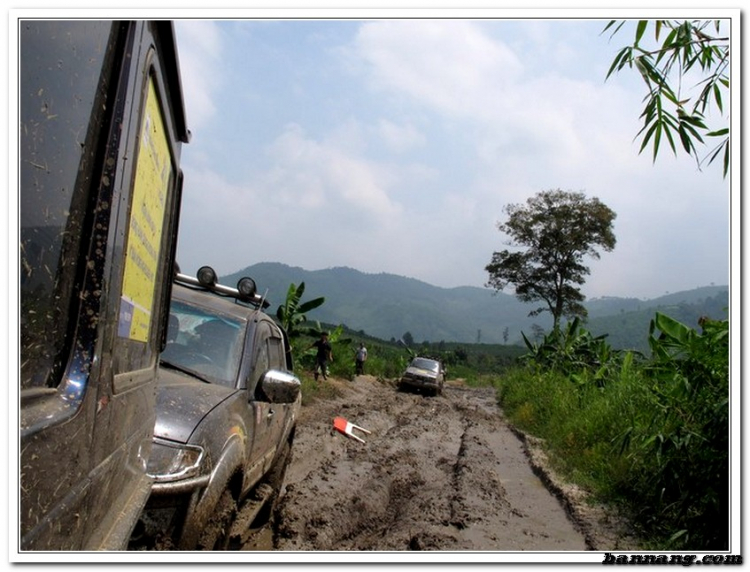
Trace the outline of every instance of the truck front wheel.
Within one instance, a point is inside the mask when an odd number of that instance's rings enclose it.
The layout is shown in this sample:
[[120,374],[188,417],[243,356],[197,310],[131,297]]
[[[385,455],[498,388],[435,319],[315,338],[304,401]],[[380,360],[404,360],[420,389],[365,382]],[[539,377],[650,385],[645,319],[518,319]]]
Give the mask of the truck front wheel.
[[230,491],[227,488],[222,494],[198,541],[198,550],[226,550],[229,543],[231,526],[237,514],[237,504]]
[[291,461],[292,453],[292,444],[290,439],[285,442],[273,466],[264,479],[264,483],[272,489],[270,497],[256,519],[256,524],[264,525],[270,521],[279,503],[280,495],[287,469]]

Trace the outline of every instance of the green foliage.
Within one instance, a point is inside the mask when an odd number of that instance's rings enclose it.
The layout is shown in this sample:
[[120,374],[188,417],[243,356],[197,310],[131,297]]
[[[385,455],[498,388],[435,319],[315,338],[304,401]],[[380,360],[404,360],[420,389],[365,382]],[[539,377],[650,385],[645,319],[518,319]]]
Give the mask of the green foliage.
[[[657,312],[648,331],[653,356],[647,360],[631,352],[620,353],[616,359],[603,348],[601,338],[594,338],[573,323],[556,338],[549,337],[539,345],[529,344],[525,365],[494,379],[501,404],[508,418],[519,427],[544,439],[551,456],[568,477],[589,489],[600,499],[626,506],[653,549],[727,550],[728,543],[728,460],[729,410],[728,321],[703,320],[700,333],[665,315]],[[598,378],[603,363],[610,365]]]
[[316,382],[312,374],[304,370],[297,373],[301,381],[302,403],[303,407],[309,405],[314,402],[320,400],[330,400],[338,397],[342,394],[335,385],[322,380]]
[[[429,356],[441,360],[446,367],[448,379],[465,379],[469,385],[486,385],[492,383],[485,378],[489,375],[499,374],[515,366],[517,360],[524,352],[523,347],[514,345],[508,346],[497,344],[466,344],[442,341],[433,343],[424,342],[408,349],[399,341],[394,340],[388,341],[349,329],[342,325],[335,327],[318,324],[309,335],[300,339],[299,346],[303,349],[317,337],[317,333],[325,328],[330,332],[329,341],[334,340],[333,349],[334,361],[330,368],[333,375],[350,379],[354,377],[356,351],[361,341],[368,348],[368,357],[365,367],[365,373],[382,379],[395,380],[400,376],[415,355]],[[295,362],[304,370],[312,371],[315,352],[310,350],[295,354]]]
[[655,528],[661,527],[664,522],[679,523],[680,540],[687,544],[698,538],[710,549],[728,550],[726,527],[728,516],[729,378],[728,321],[703,320],[701,334],[664,314],[657,313],[651,325],[649,338],[653,356],[644,372],[649,385],[648,401],[650,413],[647,426],[631,425],[623,436],[623,448],[627,447],[633,470],[633,485],[649,508],[645,516]]
[[523,333],[523,338],[529,352],[521,357],[521,361],[532,362],[535,366],[555,370],[566,375],[579,386],[592,381],[601,388],[619,366],[630,367],[635,356],[632,352],[624,353],[614,349],[605,341],[606,335],[594,336],[581,326],[580,318],[576,318],[562,330],[554,331],[546,335],[540,343],[533,343]]
[[302,326],[307,320],[306,314],[310,311],[322,305],[325,301],[325,297],[319,297],[303,303],[301,300],[305,290],[305,283],[301,282],[298,286],[293,283],[288,288],[285,302],[277,308],[276,316],[279,322],[286,331],[294,347],[294,341],[302,335],[309,333],[310,329]]
[[[662,140],[666,139],[673,152],[677,152],[676,139],[684,151],[695,158],[699,165],[707,158],[709,163],[723,155],[723,170],[725,178],[729,168],[729,128],[724,126],[712,131],[706,124],[707,112],[714,108],[722,115],[724,110],[724,95],[729,91],[729,38],[721,35],[722,21],[695,21],[643,20],[637,22],[633,43],[622,48],[615,57],[608,72],[607,77],[626,68],[636,68],[648,88],[642,115],[643,125],[637,136],[642,136],[641,153],[650,143],[653,150],[653,161],[657,157]],[[719,139],[720,143],[701,160],[696,144],[704,145],[703,136]],[[683,78],[696,72],[703,76],[695,92],[689,92],[683,85]],[[603,31],[613,30],[613,36],[621,30],[626,22],[610,21]],[[653,45],[645,46],[648,38],[646,32],[649,27],[653,27]]]
[[293,349],[295,362],[302,368],[308,371],[313,371],[315,366],[315,359],[317,350],[311,346],[313,342],[319,338],[324,331],[328,334],[328,341],[332,349],[333,361],[329,363],[329,374],[336,376],[345,376],[345,361],[341,359],[342,355],[347,353],[348,349],[352,342],[351,338],[345,336],[345,329],[343,325],[339,325],[333,328],[328,329],[324,327],[317,321],[314,326],[306,328],[305,333],[305,338],[300,338],[300,343]]
[[637,414],[638,402],[628,396],[633,383],[632,373],[622,373],[621,379],[608,381],[604,390],[594,384],[574,385],[568,376],[559,371],[532,367],[519,367],[495,379],[499,400],[506,415],[514,425],[527,432],[544,439],[550,458],[558,470],[568,478],[594,493],[599,500],[617,503],[620,499],[616,486],[626,475],[627,463],[615,454],[613,442],[621,430],[621,421]]
[[[393,380],[398,379],[405,370],[413,357],[401,348],[390,348],[384,345],[371,345],[368,346],[368,357],[365,367],[365,373],[369,375],[373,375],[379,378]],[[352,372],[354,368],[354,359],[352,355],[351,362]]]
[[583,193],[565,192],[558,189],[539,193],[522,204],[505,205],[504,211],[510,216],[506,222],[498,225],[498,229],[510,236],[512,246],[526,248],[521,251],[512,252],[508,250],[493,253],[492,260],[485,268],[489,274],[488,286],[500,291],[509,285],[514,285],[516,296],[523,302],[541,301],[546,305],[531,311],[530,316],[549,311],[553,318],[553,329],[557,330],[562,317],[586,316],[586,310],[582,303],[585,298],[579,288],[591,270],[583,264],[584,255],[599,259],[598,247],[611,252],[616,243],[612,224],[617,215],[596,198],[587,199]]

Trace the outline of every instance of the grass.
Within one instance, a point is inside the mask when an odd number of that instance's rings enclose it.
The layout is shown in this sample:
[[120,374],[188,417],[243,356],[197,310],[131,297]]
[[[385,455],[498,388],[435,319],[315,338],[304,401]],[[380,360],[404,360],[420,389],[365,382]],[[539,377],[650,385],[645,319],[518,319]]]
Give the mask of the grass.
[[599,502],[620,505],[626,502],[620,491],[622,483],[627,480],[630,461],[618,452],[618,442],[628,418],[637,410],[637,402],[632,391],[635,380],[622,380],[621,386],[608,392],[603,391],[593,384],[578,388],[564,375],[550,371],[536,371],[530,368],[517,368],[500,377],[494,377],[494,384],[498,391],[498,398],[505,415],[515,427],[544,440],[544,446],[555,469],[568,480],[586,489]]
[[321,378],[316,383],[312,372],[302,371],[297,371],[296,374],[301,382],[302,402],[302,406],[307,406],[319,400],[327,400],[334,399],[340,396],[341,392],[338,388]]
[[[621,372],[600,388],[595,383],[577,384],[561,373],[529,367],[520,367],[492,379],[498,392],[498,400],[507,418],[518,428],[543,440],[546,451],[555,469],[568,480],[588,490],[596,501],[620,507],[631,517],[641,536],[648,539],[645,548],[657,550],[717,548],[715,530],[726,525],[721,514],[710,513],[716,503],[705,502],[703,506],[693,503],[694,510],[703,512],[696,527],[694,517],[678,514],[668,505],[659,506],[660,488],[670,493],[677,486],[687,491],[693,481],[698,481],[706,461],[697,461],[705,446],[697,439],[681,453],[680,474],[671,482],[663,478],[665,459],[655,455],[653,445],[667,430],[659,422],[665,413],[655,406],[653,398],[654,385],[637,369]],[[711,494],[710,487],[704,488],[706,496]]]

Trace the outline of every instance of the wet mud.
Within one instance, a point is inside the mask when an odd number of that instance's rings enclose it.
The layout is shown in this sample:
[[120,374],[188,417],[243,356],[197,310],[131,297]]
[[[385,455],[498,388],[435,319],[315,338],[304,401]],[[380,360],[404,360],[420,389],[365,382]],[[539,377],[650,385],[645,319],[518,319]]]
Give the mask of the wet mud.
[[[580,551],[636,548],[623,521],[604,508],[590,505],[584,492],[565,484],[551,472],[539,444],[508,427],[497,405],[493,388],[468,388],[457,382],[446,385],[442,395],[433,397],[398,390],[392,382],[361,375],[353,381],[333,380],[341,396],[303,407],[282,496],[272,522],[257,532],[242,550],[269,551]],[[333,429],[333,420],[338,416],[370,432],[353,431],[366,442],[362,443]]]

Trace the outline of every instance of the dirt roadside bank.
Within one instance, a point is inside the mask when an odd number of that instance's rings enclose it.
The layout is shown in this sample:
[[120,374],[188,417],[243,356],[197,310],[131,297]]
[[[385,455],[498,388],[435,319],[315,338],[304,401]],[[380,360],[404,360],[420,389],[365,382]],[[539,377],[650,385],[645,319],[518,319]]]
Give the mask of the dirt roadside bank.
[[[354,381],[330,380],[341,395],[335,399],[318,401],[302,409],[285,488],[272,528],[252,539],[243,550],[304,551],[605,551],[638,549],[621,521],[601,508],[589,506],[582,491],[566,485],[550,471],[539,444],[511,429],[504,421],[492,388],[470,388],[450,382],[441,396],[429,397],[397,390],[393,383],[362,375]],[[332,421],[337,415],[370,431],[361,443],[334,431]]]

